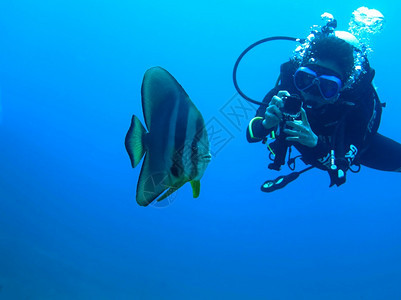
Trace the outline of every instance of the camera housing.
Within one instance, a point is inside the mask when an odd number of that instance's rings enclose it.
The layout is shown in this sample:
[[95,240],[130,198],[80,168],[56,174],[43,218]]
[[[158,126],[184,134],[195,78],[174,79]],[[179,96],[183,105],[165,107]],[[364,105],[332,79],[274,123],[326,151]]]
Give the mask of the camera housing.
[[281,110],[283,117],[278,127],[277,136],[275,141],[269,144],[269,147],[273,150],[274,154],[274,159],[273,163],[269,164],[268,168],[275,170],[280,170],[281,166],[285,164],[285,160],[287,153],[288,147],[290,147],[290,142],[286,141],[286,135],[283,131],[286,127],[286,121],[293,121],[298,118],[299,118],[301,110],[302,104],[302,100],[300,96],[293,94],[295,95],[287,96],[282,98],[284,104]]
[[283,97],[283,101],[284,105],[281,110],[283,114],[284,121],[292,121],[299,117],[300,115],[301,108],[303,103],[301,97],[295,94],[293,95]]

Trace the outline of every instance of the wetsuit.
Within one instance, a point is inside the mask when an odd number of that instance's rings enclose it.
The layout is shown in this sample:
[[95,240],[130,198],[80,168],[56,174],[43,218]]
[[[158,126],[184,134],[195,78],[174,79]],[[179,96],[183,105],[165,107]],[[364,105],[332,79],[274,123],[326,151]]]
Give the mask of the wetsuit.
[[[372,83],[375,71],[369,67],[368,71],[362,75],[354,87],[341,93],[339,98],[334,104],[327,104],[318,108],[311,103],[304,102],[302,106],[305,110],[312,130],[318,137],[318,144],[312,148],[296,143],[291,144],[301,153],[304,162],[329,172],[331,182],[330,187],[334,184],[338,186],[345,182],[345,174],[351,165],[364,165],[375,169],[387,171],[401,171],[401,144],[381,135],[377,132],[380,122],[382,107]],[[296,63],[290,61],[281,65],[280,82],[265,97],[263,102],[268,104],[274,95],[277,95],[278,91],[285,90],[292,94],[300,94],[293,82],[293,75],[297,68]],[[252,143],[266,140],[266,136],[273,131],[277,131],[277,128],[266,129],[262,124],[267,106],[260,106],[255,116],[248,125],[247,134],[247,140]]]

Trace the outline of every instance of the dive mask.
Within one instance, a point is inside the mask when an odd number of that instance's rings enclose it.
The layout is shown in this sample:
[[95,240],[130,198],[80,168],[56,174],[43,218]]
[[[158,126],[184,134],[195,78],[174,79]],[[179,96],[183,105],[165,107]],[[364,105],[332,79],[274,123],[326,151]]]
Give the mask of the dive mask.
[[326,75],[324,74],[320,75],[309,67],[305,66],[306,67],[299,67],[294,75],[294,82],[295,86],[299,91],[303,91],[309,93],[316,94],[317,91],[325,100],[336,100],[339,94],[342,87],[342,82],[338,76],[332,75]]

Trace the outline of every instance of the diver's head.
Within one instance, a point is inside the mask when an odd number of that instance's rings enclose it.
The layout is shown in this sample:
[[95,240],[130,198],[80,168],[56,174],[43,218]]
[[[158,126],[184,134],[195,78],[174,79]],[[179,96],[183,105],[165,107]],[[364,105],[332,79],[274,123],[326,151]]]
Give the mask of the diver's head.
[[[353,89],[363,83],[364,74],[368,73],[370,69],[367,55],[371,52],[370,41],[370,36],[381,31],[384,18],[381,14],[372,13],[372,10],[363,7],[353,12],[353,18],[348,31],[336,31],[337,23],[333,16],[327,12],[321,15],[322,19],[325,24],[323,26],[313,25],[311,32],[306,39],[302,40],[300,45],[295,49],[293,58],[300,68],[305,66],[314,64],[329,69],[329,73],[332,71],[336,72],[341,83],[341,87],[338,93],[337,97],[326,97],[338,89],[338,79],[328,83],[319,75],[328,75],[326,74],[319,74],[314,71],[308,71],[310,76],[309,81],[313,83],[315,98],[320,94],[326,102],[336,102],[342,91]],[[305,81],[297,81],[302,84],[301,89],[298,87],[302,95],[308,96],[307,93],[313,91],[312,89],[307,89],[308,77],[304,77]],[[329,91],[324,89],[329,86]]]
[[340,79],[344,80],[350,76],[353,70],[354,64],[354,47],[346,41],[334,35],[326,36],[322,35],[317,37],[312,41],[308,50],[305,54],[304,58],[301,64],[302,65],[317,63],[320,61],[324,61],[329,63],[342,78]]
[[294,82],[296,87],[300,92],[305,100],[318,104],[333,103],[337,101],[342,90],[350,87],[354,82],[356,70],[361,71],[362,67],[356,59],[360,50],[358,41],[351,33],[340,31],[336,31],[331,34],[320,34],[311,39],[308,46],[305,50],[300,61],[300,66],[294,76]]

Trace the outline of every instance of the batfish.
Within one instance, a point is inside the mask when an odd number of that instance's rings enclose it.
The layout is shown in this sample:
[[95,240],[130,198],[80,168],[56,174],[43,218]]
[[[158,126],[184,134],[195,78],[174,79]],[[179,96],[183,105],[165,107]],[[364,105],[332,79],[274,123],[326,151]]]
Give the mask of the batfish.
[[125,139],[125,146],[131,161],[132,167],[136,167],[145,155],[138,181],[136,193],[136,200],[139,205],[146,206],[155,200],[161,201],[177,190],[187,182],[191,182],[194,198],[198,197],[200,192],[200,181],[211,159],[208,136],[203,117],[182,87],[170,73],[161,67],[153,67],[146,71],[143,79],[141,91],[143,115],[147,131],[136,115],[132,116],[131,124]]

